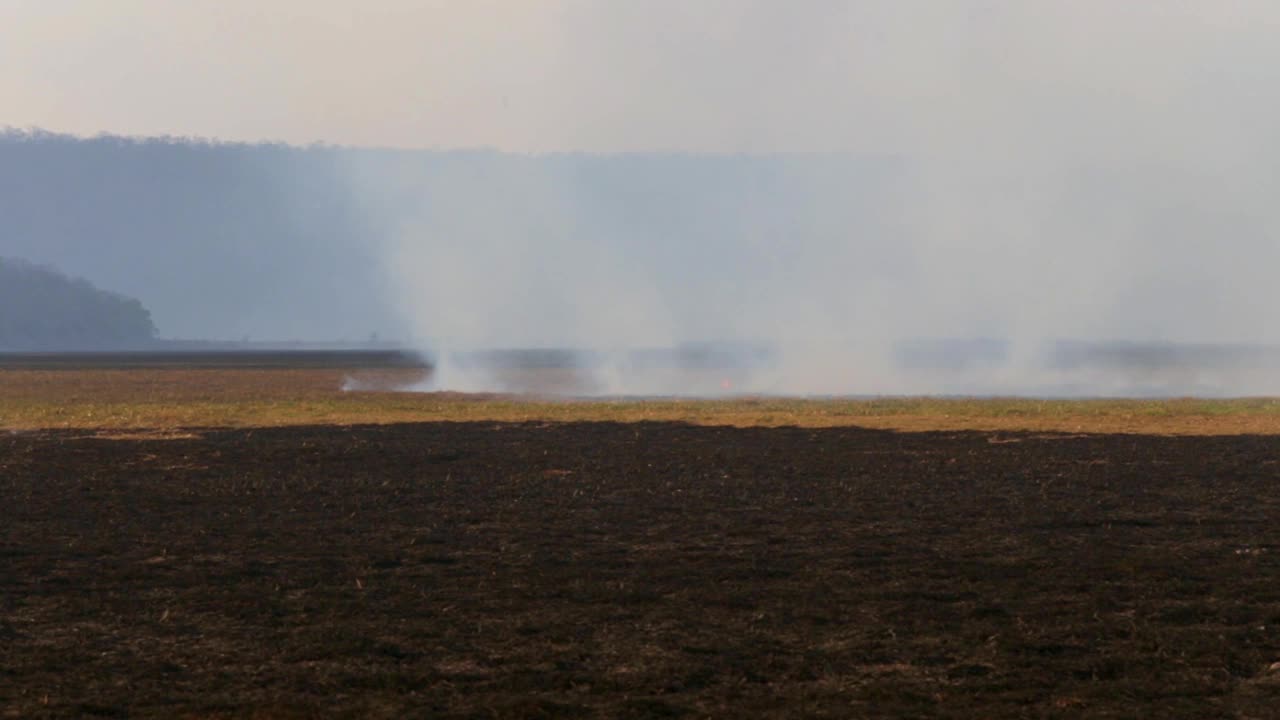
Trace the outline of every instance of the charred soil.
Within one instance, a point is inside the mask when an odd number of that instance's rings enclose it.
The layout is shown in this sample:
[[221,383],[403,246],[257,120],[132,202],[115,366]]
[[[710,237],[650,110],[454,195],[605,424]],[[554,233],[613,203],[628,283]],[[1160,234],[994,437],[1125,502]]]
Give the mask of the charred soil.
[[1274,717],[1280,690],[1280,438],[895,432],[849,428],[732,428],[663,423],[474,423],[270,428],[102,437],[75,431],[33,431],[0,438],[0,716],[222,717]]

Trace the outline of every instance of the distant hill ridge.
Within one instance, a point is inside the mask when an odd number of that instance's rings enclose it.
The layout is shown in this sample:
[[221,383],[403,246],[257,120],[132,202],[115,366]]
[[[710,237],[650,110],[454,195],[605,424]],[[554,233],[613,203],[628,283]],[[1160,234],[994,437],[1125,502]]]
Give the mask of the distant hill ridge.
[[53,268],[14,258],[0,258],[0,350],[88,350],[147,346],[157,334],[150,313],[138,300],[96,288],[86,280],[68,277]]
[[[167,137],[76,136],[0,127],[0,254],[40,262],[143,301],[165,337],[211,340],[357,341],[371,337],[406,338],[421,328],[405,315],[417,299],[391,280],[407,266],[420,266],[424,286],[451,274],[435,265],[474,247],[522,247],[531,258],[563,257],[571,262],[577,250],[602,248],[673,308],[696,307],[708,292],[784,285],[809,248],[828,248],[850,233],[858,236],[857,263],[845,263],[841,283],[881,282],[886,268],[909,268],[896,230],[899,186],[911,180],[902,158],[874,154],[510,153],[493,150],[399,150]],[[769,249],[786,247],[783,258]]]

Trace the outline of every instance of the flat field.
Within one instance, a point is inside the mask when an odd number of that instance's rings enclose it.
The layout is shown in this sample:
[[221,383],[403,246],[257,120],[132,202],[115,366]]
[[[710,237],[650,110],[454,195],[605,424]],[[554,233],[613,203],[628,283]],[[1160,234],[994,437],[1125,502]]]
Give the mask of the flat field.
[[387,389],[413,380],[413,369],[0,370],[0,703],[0,717],[113,717],[1274,717],[1280,690],[1280,414],[1272,401],[770,400],[608,402],[339,390],[342,385]]
[[376,369],[259,367],[45,368],[5,369],[0,365],[0,430],[73,429],[103,433],[118,431],[162,431],[171,429],[373,424],[434,421],[674,421],[701,425],[833,427],[849,426],[912,431],[934,430],[1035,431],[1201,435],[1280,434],[1280,399],[1058,400],[983,398],[878,398],[874,399],[750,397],[711,399],[568,399],[553,396],[398,392],[425,379],[427,371],[415,368]]

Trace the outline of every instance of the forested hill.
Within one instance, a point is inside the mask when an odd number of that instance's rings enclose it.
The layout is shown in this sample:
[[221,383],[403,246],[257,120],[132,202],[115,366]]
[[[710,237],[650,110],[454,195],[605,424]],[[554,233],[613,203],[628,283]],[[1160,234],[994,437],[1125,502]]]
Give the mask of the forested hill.
[[378,327],[366,327],[368,318],[388,311],[377,296],[378,280],[369,255],[361,255],[363,234],[345,190],[332,170],[333,153],[269,145],[220,144],[177,139],[75,138],[49,133],[8,132],[0,135],[0,256],[24,257],[140,299],[152,312],[163,337],[228,340],[309,338],[338,339],[345,333],[365,337]]
[[0,257],[0,351],[27,350],[75,350],[133,348],[145,346],[153,340],[155,331],[150,314],[138,300],[98,289],[85,280],[70,278],[49,267],[43,267],[18,259]]
[[[667,280],[674,307],[689,302],[678,294],[709,281],[766,284],[787,259],[769,256],[773,248],[796,248],[859,231],[865,239],[847,282],[857,284],[859,268],[882,275],[900,263],[900,242],[882,227],[887,186],[903,175],[893,158],[650,154],[526,156],[486,151],[403,151],[222,143],[183,139],[78,138],[41,132],[0,131],[0,256],[26,257],[136,298],[152,311],[162,338],[336,341],[403,337],[407,330],[403,278],[424,264],[424,283],[440,280],[440,264],[467,242],[517,247],[545,257],[565,249],[608,245],[629,269]],[[401,285],[388,280],[394,269]]]

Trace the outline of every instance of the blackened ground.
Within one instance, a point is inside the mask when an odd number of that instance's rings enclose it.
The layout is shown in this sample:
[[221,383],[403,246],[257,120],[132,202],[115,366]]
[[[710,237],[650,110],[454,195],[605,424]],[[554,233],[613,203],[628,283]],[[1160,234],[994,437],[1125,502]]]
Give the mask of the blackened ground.
[[1280,604],[1280,439],[1269,437],[1190,438],[885,432],[854,429],[737,429],[664,424],[437,424],[370,427],[318,427],[211,432],[185,439],[105,439],[49,432],[0,436],[0,715],[154,717],[1274,717],[1280,710]]

